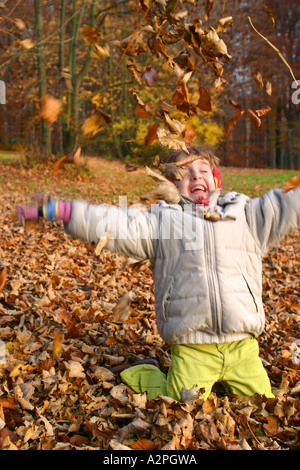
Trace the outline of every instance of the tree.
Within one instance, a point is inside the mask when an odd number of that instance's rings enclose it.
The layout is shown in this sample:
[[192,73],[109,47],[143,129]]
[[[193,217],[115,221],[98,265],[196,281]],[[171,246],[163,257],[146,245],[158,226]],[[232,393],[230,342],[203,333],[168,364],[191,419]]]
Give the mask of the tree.
[[[44,40],[44,29],[43,6],[43,0],[34,0],[35,20],[35,25],[36,29],[35,31],[37,46],[36,45],[37,54],[38,72],[39,94],[41,100],[47,93],[47,81],[46,60]],[[51,128],[49,123],[42,117],[41,134],[41,152],[44,157],[47,158],[51,155]]]

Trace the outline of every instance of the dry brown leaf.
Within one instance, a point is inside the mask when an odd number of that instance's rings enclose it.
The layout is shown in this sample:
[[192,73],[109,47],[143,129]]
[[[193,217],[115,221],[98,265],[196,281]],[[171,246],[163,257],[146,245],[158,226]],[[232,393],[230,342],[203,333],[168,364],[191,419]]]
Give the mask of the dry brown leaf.
[[114,322],[124,322],[130,315],[130,308],[133,295],[131,292],[126,292],[120,299],[116,306],[113,308],[112,313],[112,318]]
[[178,136],[182,133],[185,126],[185,125],[181,123],[181,122],[170,117],[168,113],[164,113],[163,118],[167,125],[170,132],[176,136]]
[[256,113],[258,117],[264,116],[265,115],[271,111],[271,107],[270,107],[266,105],[267,106],[264,106],[260,109],[255,111],[255,113]]
[[229,62],[232,56],[228,53],[226,44],[218,35],[216,31],[213,27],[210,27],[208,31],[200,34],[201,42],[201,48],[205,55],[212,58],[225,58]]
[[143,433],[148,430],[151,426],[152,425],[140,418],[137,418],[126,426],[125,426],[118,431],[118,438],[121,442],[122,441],[129,435],[134,434],[138,435],[139,433]]
[[219,32],[224,32],[228,30],[232,25],[233,24],[233,20],[232,16],[228,16],[230,17],[225,17],[218,20],[218,25],[216,30],[217,34]]
[[34,47],[35,45],[35,44],[31,38],[30,38],[23,40],[19,41],[20,43],[23,48],[23,49],[28,50]]
[[24,21],[22,19],[18,18],[17,17],[14,21],[14,22],[17,27],[21,32],[24,31],[25,27],[26,27]]
[[85,374],[84,369],[81,363],[77,361],[71,360],[67,362],[64,362],[65,365],[67,370],[68,370],[68,374],[70,378],[85,378]]
[[94,47],[92,53],[91,52],[92,57],[97,58],[95,59],[101,60],[110,56],[110,50],[109,45],[105,45],[104,47],[99,46],[98,44],[94,44]]
[[263,428],[267,436],[273,436],[277,434],[278,432],[278,418],[275,416],[267,416],[267,423],[265,424],[263,424]]
[[131,445],[131,449],[138,450],[149,450],[147,451],[153,450],[157,450],[158,448],[156,444],[148,439],[142,438],[139,439]]
[[157,131],[157,135],[158,139],[162,146],[166,147],[173,150],[181,150],[186,153],[188,154],[189,153],[187,148],[185,142],[179,140],[173,135],[177,136],[176,135],[167,130],[162,128],[158,128]]
[[100,28],[96,27],[91,27],[87,25],[83,25],[81,29],[81,34],[83,37],[87,45],[92,45],[98,42],[99,36],[101,31]]
[[95,253],[98,257],[102,251],[107,245],[108,244],[110,239],[108,234],[106,233],[101,236],[95,249]]
[[146,71],[144,72],[144,76],[148,85],[150,86],[154,86],[154,85],[158,79],[158,76],[156,71],[153,67],[149,66],[147,68],[146,66]]
[[79,165],[81,162],[81,147],[79,147],[79,148],[65,156],[61,157],[58,161],[54,163],[53,168],[53,173],[55,173],[66,164],[72,164]]
[[139,67],[138,66],[134,58],[132,56],[127,63],[127,68],[129,72],[130,72],[136,83],[140,86],[142,86],[143,81],[142,80],[143,72],[141,68]]
[[159,200],[163,200],[171,204],[178,204],[181,198],[179,191],[173,183],[169,181],[165,181],[167,182],[160,183],[158,187],[148,192],[141,196],[141,200],[155,203]]
[[89,138],[93,137],[94,136],[106,127],[107,123],[103,121],[102,117],[98,114],[95,114],[90,117],[86,119],[82,127],[83,135]]
[[261,126],[261,122],[260,118],[256,115],[254,111],[250,109],[247,110],[247,111],[256,129],[257,129]]
[[182,135],[184,140],[189,143],[191,143],[195,141],[197,137],[197,135],[195,131],[195,126],[189,124],[185,130],[184,130]]
[[0,274],[0,293],[2,292],[5,286],[7,277],[7,271],[6,267],[3,267]]
[[45,94],[41,99],[41,106],[40,117],[44,119],[50,124],[54,123],[58,118],[62,110],[62,105],[61,101],[55,98],[51,95],[49,94]]
[[144,32],[141,30],[137,30],[133,34],[122,40],[118,40],[112,41],[112,45],[113,45],[119,48],[121,52],[131,57],[146,52],[147,48]]
[[145,136],[144,143],[145,147],[147,147],[151,145],[157,138],[157,130],[159,127],[159,123],[156,123],[149,126],[148,129],[147,135]]
[[262,74],[260,71],[257,71],[254,75],[255,80],[257,84],[262,91],[265,91],[270,97],[272,94],[272,84],[268,79],[265,83]]
[[60,331],[56,330],[53,333],[53,352],[54,356],[60,356],[62,352],[63,341],[64,337],[62,333]]
[[230,130],[233,125],[236,125],[237,121],[244,115],[244,111],[241,105],[236,102],[235,100],[231,99],[230,98],[229,102],[237,111],[235,115],[229,120],[227,122],[224,129],[224,135],[227,136],[229,135]]
[[211,9],[212,9],[214,0],[206,0],[206,7],[205,11],[204,18],[206,21],[208,20]]
[[294,177],[287,181],[284,186],[284,192],[286,193],[300,185],[300,176],[294,176]]
[[211,112],[212,110],[211,103],[211,99],[209,91],[205,88],[201,86],[199,88],[199,98],[198,102],[196,106],[202,110],[207,112]]
[[184,179],[188,174],[187,170],[184,168],[179,167],[176,163],[168,163],[164,164],[160,164],[159,169],[166,178],[169,179],[177,181]]

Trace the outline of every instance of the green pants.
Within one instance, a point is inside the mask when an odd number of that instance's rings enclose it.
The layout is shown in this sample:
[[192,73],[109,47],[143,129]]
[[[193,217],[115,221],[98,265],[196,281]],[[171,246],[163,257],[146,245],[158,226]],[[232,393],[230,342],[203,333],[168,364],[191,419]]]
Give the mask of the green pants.
[[167,377],[156,367],[152,365],[138,365],[124,370],[121,374],[122,381],[137,393],[147,392],[150,400],[159,395],[166,395],[179,401],[181,397],[180,392],[182,388],[189,390],[196,384],[198,390],[204,388],[205,390],[201,398],[206,399],[209,395],[214,384],[219,381],[232,393],[242,396],[250,396],[256,393],[269,397],[273,396],[269,379],[258,354],[258,341],[254,338],[250,337],[243,340],[231,343],[198,345],[194,344],[182,345],[173,345],[171,354],[172,362]]

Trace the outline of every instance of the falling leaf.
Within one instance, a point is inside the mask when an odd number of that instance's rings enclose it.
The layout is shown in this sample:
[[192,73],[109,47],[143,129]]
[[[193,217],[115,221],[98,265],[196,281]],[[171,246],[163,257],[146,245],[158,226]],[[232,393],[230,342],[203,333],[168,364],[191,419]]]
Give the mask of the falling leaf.
[[142,106],[138,106],[135,111],[135,112],[139,117],[146,118],[153,115],[155,111],[153,106],[150,104],[145,104]]
[[186,129],[184,131],[182,135],[183,135],[183,139],[187,142],[191,143],[195,141],[197,137],[197,135],[195,131],[195,126],[191,125],[188,125]]
[[153,67],[149,66],[148,68],[147,66],[145,73],[144,71],[144,76],[148,85],[150,86],[154,86],[158,78],[157,72],[156,71]]
[[135,56],[140,54],[141,53],[146,52],[147,47],[146,46],[144,32],[140,30],[139,30],[134,33],[126,38],[122,40],[118,40],[112,41],[112,43],[111,44],[119,48],[121,52],[129,56]]
[[251,119],[256,129],[257,129],[261,126],[261,122],[260,118],[256,115],[254,111],[250,109],[247,110],[247,111],[250,116]]
[[35,45],[35,44],[31,38],[30,38],[23,40],[19,41],[22,47],[26,50],[28,50],[34,47]]
[[179,110],[189,115],[192,114],[196,114],[196,107],[190,103],[189,95],[187,87],[183,82],[180,82],[172,98],[172,103],[177,106],[175,107]]
[[293,177],[285,183],[284,188],[284,192],[286,193],[300,185],[300,176],[295,176]]
[[89,138],[91,138],[101,131],[102,130],[107,126],[107,124],[102,118],[99,114],[96,113],[86,119],[82,127],[83,135]]
[[202,110],[207,112],[211,112],[212,110],[211,103],[211,99],[209,91],[205,88],[201,86],[199,88],[199,98],[198,102],[196,106]]
[[209,57],[214,58],[225,58],[226,61],[230,61],[231,56],[228,52],[227,47],[225,43],[218,35],[216,31],[213,27],[210,27],[208,31],[200,33],[201,49],[204,54]]
[[237,121],[243,116],[244,112],[244,111],[241,105],[240,105],[235,101],[231,99],[230,98],[229,102],[236,110],[237,108],[237,113],[229,120],[227,122],[225,126],[224,131],[225,136],[229,136],[228,135],[232,126],[235,125],[236,125]]
[[213,1],[215,0],[206,0],[206,7],[204,17],[205,20],[207,21],[209,17],[210,12],[213,6]]
[[94,44],[92,54],[91,52],[92,57],[97,58],[95,59],[101,60],[110,56],[110,50],[109,45],[105,45],[104,47],[99,46],[98,44]]
[[127,68],[133,77],[136,83],[140,86],[142,86],[142,77],[143,73],[141,68],[139,67],[138,66],[134,58],[132,56],[127,63]]
[[57,161],[53,166],[53,173],[55,173],[66,164],[72,164],[79,165],[81,162],[81,147],[79,147],[79,148],[65,156],[64,156]]
[[17,27],[21,32],[24,31],[25,27],[25,24],[23,20],[19,18],[17,18],[14,20],[16,27],[17,25]]
[[81,34],[83,37],[87,45],[92,45],[98,42],[99,35],[101,30],[97,27],[91,27],[87,25],[83,25],[81,29]]
[[62,110],[62,105],[61,101],[55,98],[51,95],[49,94],[45,94],[41,99],[41,106],[40,117],[44,119],[50,124],[54,123],[58,118]]
[[168,59],[168,56],[165,45],[163,43],[158,37],[153,37],[148,40],[148,45],[152,53],[157,56],[162,56],[167,59]]
[[158,122],[149,126],[148,129],[147,135],[145,136],[144,143],[146,147],[150,146],[157,138],[157,130],[159,126]]
[[266,81],[265,88],[266,93],[270,96],[272,95],[272,83],[270,81]]
[[270,31],[268,32],[271,33],[274,31],[276,22],[272,11],[268,6],[269,5],[265,5],[264,9],[267,14],[269,17],[271,21],[272,25],[272,27]]
[[166,147],[173,150],[181,150],[188,154],[189,153],[187,148],[184,142],[179,140],[176,137],[176,133],[175,135],[171,132],[161,128],[157,128],[157,133],[158,139],[162,146]]
[[95,253],[98,257],[102,251],[107,245],[109,242],[110,238],[108,234],[106,233],[101,236],[95,249]]
[[215,89],[220,91],[221,92],[222,92],[224,88],[227,83],[227,81],[222,77],[217,77],[214,81],[213,86]]
[[271,111],[271,107],[267,106],[264,106],[260,109],[255,111],[255,113],[256,113],[258,117],[264,116],[265,115]]
[[260,71],[257,71],[254,76],[256,82],[259,87],[262,91],[265,91],[270,97],[272,94],[272,83],[268,80],[264,83],[263,77]]
[[66,85],[67,91],[68,93],[72,94],[73,92],[73,87],[72,80],[71,76],[70,69],[69,67],[64,67],[61,73],[61,78],[64,79]]
[[150,168],[146,167],[147,174],[154,179],[158,183],[158,187],[151,190],[145,194],[141,196],[141,199],[156,202],[154,201],[160,200],[164,200],[168,203],[173,203],[175,204],[179,202],[181,198],[180,194],[176,186],[171,182],[163,175],[159,173],[152,171]]
[[264,90],[264,83],[263,78],[261,72],[257,71],[254,76],[256,82],[261,90]]
[[233,19],[231,15],[230,17],[225,17],[218,20],[218,25],[216,31],[217,32],[223,32],[227,31],[227,29],[231,27],[233,23]]
[[171,116],[167,113],[164,113],[164,121],[165,121],[170,132],[176,136],[178,136],[182,133],[185,126],[185,125],[181,123],[181,122],[170,117]]
[[154,114],[155,111],[153,106],[150,104],[144,103],[144,102],[140,97],[137,92],[136,93],[133,89],[129,89],[129,91],[135,100],[138,106],[136,110],[135,111],[136,114],[141,117],[148,117]]

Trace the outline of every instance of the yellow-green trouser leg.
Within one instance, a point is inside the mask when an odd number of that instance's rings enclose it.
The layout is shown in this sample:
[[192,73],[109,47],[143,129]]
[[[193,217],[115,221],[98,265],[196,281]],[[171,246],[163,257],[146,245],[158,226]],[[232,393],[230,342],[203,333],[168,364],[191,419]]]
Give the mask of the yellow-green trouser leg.
[[230,343],[197,345],[173,345],[172,350],[172,362],[167,377],[155,366],[147,365],[140,365],[124,370],[121,374],[121,379],[137,393],[147,391],[150,399],[158,395],[166,395],[180,401],[180,391],[183,387],[189,391],[195,384],[198,389],[206,389],[202,396],[205,400],[211,391],[213,384],[219,381],[227,385],[229,391],[240,396],[250,396],[256,393],[269,397],[273,397],[269,380],[266,372],[258,356],[258,344],[255,338],[250,337],[244,340]]
[[153,365],[145,364],[137,365],[124,370],[120,375],[123,382],[125,382],[131,389],[137,393],[148,392],[148,398],[152,399],[159,395],[167,395],[167,386],[166,377],[164,373],[157,367]]

